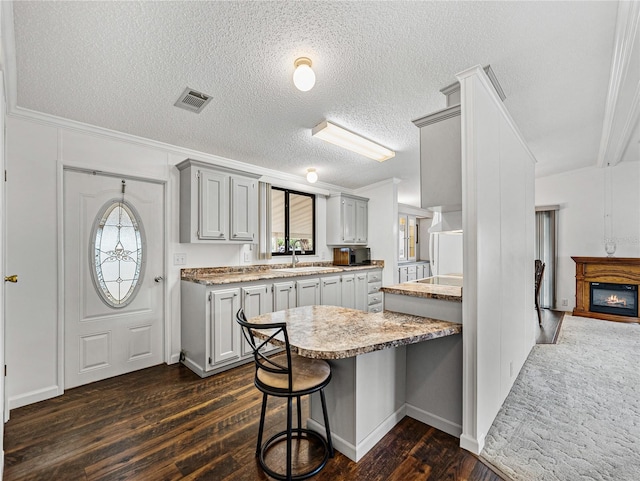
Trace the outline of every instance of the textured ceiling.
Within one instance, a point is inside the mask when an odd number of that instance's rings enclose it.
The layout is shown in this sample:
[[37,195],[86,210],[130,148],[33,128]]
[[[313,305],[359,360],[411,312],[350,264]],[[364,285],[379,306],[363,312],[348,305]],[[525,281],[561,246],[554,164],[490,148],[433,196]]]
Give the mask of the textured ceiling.
[[[403,180],[399,187],[401,202],[418,204],[419,131],[410,121],[446,106],[440,89],[454,82],[456,73],[474,65],[491,65],[507,96],[505,103],[538,160],[538,172],[549,173],[595,165],[602,131],[616,20],[617,2],[200,2],[15,2],[14,11],[18,106],[302,176],[308,167],[316,167],[321,181],[352,189],[393,177]],[[310,129],[326,118],[397,151],[396,157],[381,164],[312,138]],[[291,81],[294,60],[301,55],[311,57],[318,81],[310,92],[297,92]],[[172,106],[186,86],[212,95],[213,99],[201,114],[194,114]]]

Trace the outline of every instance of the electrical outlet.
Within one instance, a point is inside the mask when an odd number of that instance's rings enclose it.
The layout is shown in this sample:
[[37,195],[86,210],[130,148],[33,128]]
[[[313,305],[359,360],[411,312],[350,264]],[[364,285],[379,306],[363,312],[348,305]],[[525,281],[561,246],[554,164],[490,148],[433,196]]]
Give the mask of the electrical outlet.
[[248,252],[244,252],[244,262],[250,262],[250,252],[246,251]]
[[568,299],[564,298],[561,300],[561,304],[563,307],[567,307],[568,305]]
[[186,253],[175,253],[174,256],[174,265],[186,265],[186,257],[187,257]]

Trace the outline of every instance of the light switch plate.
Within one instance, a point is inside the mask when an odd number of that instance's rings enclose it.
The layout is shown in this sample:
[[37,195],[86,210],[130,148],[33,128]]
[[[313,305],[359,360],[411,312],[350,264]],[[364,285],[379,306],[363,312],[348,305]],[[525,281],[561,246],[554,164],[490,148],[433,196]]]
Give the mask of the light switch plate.
[[174,265],[186,265],[186,253],[175,253],[174,256]]

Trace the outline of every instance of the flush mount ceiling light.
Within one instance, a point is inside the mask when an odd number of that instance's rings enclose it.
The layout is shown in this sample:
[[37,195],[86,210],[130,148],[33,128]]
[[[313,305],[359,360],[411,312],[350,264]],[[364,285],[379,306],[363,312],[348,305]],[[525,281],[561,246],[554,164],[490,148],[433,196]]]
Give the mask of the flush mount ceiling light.
[[314,183],[318,180],[318,176],[315,168],[308,168],[307,171],[306,178],[309,183]]
[[312,136],[316,137],[336,145],[381,162],[389,159],[395,156],[395,152],[374,142],[327,121],[324,121],[312,129]]
[[310,90],[315,84],[315,74],[311,67],[312,63],[310,59],[305,57],[297,58],[294,63],[295,69],[293,77],[294,85],[301,91],[305,92]]

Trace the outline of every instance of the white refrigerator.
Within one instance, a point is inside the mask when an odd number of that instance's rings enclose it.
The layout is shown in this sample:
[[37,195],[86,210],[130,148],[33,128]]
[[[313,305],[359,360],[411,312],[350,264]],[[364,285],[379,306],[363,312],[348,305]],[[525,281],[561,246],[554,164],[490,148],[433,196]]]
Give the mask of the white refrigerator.
[[463,275],[463,232],[440,232],[438,233],[430,233],[430,260],[432,276],[441,275]]

